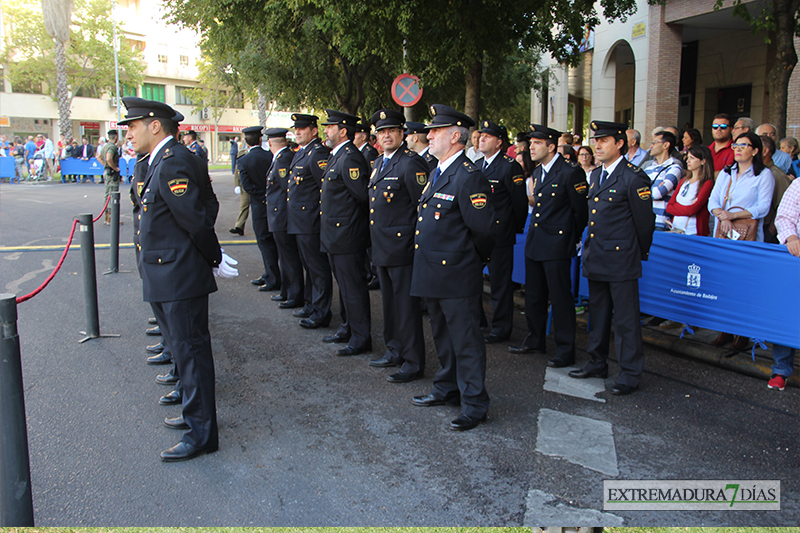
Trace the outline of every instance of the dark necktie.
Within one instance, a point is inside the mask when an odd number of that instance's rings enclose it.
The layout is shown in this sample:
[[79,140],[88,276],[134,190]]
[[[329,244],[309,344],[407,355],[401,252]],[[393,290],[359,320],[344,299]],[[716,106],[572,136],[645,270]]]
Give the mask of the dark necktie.
[[485,171],[488,167],[489,165],[488,161],[484,160],[483,170]]
[[600,178],[600,183],[598,184],[602,187],[604,183],[608,176],[608,173],[606,169],[604,168],[602,171]]
[[435,186],[435,183],[441,174],[441,169],[437,166],[435,170],[431,179],[431,187]]
[[381,171],[383,171],[388,161],[386,157],[384,155],[381,167]]

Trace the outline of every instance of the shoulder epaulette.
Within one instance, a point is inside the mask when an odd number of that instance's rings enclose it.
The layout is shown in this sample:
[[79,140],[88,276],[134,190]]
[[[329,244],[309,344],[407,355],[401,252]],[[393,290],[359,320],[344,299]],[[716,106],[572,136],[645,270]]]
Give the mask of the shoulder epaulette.
[[504,156],[505,160],[510,162],[514,162],[517,161],[506,154],[504,154]]
[[404,153],[407,157],[412,158],[416,155],[417,155],[416,152],[413,151],[409,149],[405,149]]
[[165,151],[163,157],[162,155],[162,160],[165,159],[166,159],[172,156],[174,152],[172,152],[168,147]]
[[463,165],[467,170],[469,172],[475,172],[479,169],[469,161],[464,161]]
[[627,163],[627,167],[631,169],[635,172],[642,172],[642,170],[640,167],[629,162]]
[[573,168],[578,168],[579,166],[580,165],[576,162],[571,161],[567,161],[568,164]]

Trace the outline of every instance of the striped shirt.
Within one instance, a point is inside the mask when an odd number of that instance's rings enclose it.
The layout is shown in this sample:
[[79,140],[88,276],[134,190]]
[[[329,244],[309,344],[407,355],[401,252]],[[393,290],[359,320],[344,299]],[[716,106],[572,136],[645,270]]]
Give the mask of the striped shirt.
[[657,230],[665,230],[669,229],[667,222],[671,217],[666,212],[666,208],[672,193],[675,189],[682,176],[683,168],[674,158],[670,157],[662,164],[654,164],[649,166],[644,170],[650,179],[653,209],[656,216],[655,225]]

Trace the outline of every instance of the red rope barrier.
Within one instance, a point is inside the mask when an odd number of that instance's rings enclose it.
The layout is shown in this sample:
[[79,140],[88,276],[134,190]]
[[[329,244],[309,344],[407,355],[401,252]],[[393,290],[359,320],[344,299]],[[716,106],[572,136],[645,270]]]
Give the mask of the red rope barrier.
[[16,298],[16,303],[18,304],[24,302],[33,297],[43,290],[55,276],[60,269],[66,257],[72,241],[78,223],[78,219],[74,220],[69,238],[62,255],[58,263],[52,273],[48,277],[37,289],[26,295]]
[[110,199],[110,194],[109,194],[106,199],[105,205],[97,217],[93,219],[93,223],[98,221],[101,218],[105,211],[109,203]]

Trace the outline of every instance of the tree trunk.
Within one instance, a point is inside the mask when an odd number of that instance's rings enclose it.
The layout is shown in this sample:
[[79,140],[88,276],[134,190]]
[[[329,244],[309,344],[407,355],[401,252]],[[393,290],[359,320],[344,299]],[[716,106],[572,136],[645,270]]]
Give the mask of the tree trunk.
[[465,106],[464,113],[473,119],[477,125],[479,121],[480,115],[480,100],[483,64],[482,57],[473,63],[468,69],[466,76]]
[[71,121],[71,101],[68,87],[66,67],[66,49],[65,44],[56,40],[55,47],[56,77],[56,99],[58,104],[60,121],[59,126],[60,132],[68,141],[72,134],[73,129]]
[[776,22],[775,41],[775,56],[767,76],[767,86],[769,93],[769,117],[776,127],[779,140],[785,136],[787,119],[788,85],[794,68],[799,60],[794,46],[795,22],[795,16],[800,6],[800,0],[775,0],[773,6],[773,14]]
[[258,90],[257,106],[258,110],[259,123],[262,127],[266,127],[267,115],[267,99],[261,87]]

